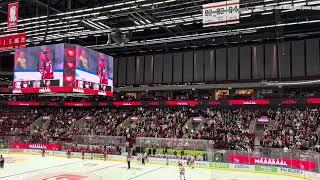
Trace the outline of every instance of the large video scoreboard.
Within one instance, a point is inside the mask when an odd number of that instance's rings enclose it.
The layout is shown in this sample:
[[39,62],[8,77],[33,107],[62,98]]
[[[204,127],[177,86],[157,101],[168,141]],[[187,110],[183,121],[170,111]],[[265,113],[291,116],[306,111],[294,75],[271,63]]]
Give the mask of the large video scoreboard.
[[113,57],[107,55],[78,45],[66,44],[57,44],[53,45],[47,45],[35,47],[16,49],[14,59],[15,68],[14,72],[13,93],[48,93],[69,92],[90,94],[99,95],[112,96],[113,84]]

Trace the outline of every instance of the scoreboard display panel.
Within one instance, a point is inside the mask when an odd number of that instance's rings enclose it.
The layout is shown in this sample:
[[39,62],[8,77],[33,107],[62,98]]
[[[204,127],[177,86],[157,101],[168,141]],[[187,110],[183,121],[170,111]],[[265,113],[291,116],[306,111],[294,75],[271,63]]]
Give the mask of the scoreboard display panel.
[[113,81],[113,57],[98,52],[78,45],[77,44],[76,49],[77,58],[76,56],[77,64],[75,73],[76,85],[77,88],[86,89],[90,89],[106,91],[112,91]]
[[16,49],[14,57],[14,80],[13,87],[14,91],[18,91],[22,89],[30,93],[36,93],[38,90],[38,88],[45,87],[62,87],[63,85],[62,81],[63,81],[64,54],[64,44],[57,44],[55,45],[43,46],[26,48]]
[[98,52],[78,45],[66,44],[57,44],[55,45],[47,45],[35,47],[16,49],[14,59],[14,72],[13,93],[46,93],[69,92],[91,94],[97,95],[112,96],[113,86],[113,57]]

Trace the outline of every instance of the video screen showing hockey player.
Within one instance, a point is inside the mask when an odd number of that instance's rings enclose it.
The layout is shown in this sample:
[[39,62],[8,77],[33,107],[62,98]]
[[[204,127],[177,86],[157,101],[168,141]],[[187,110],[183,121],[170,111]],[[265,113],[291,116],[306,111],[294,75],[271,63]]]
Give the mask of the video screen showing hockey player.
[[15,52],[14,61],[15,59],[14,81],[25,81],[42,80],[63,79],[64,46],[63,44],[59,44],[55,45],[51,45],[17,49]]
[[111,87],[113,86],[113,57],[107,55],[93,50],[82,47],[77,45],[76,47],[77,55],[76,59],[77,61],[76,72],[77,88],[97,89],[95,90],[111,91]]

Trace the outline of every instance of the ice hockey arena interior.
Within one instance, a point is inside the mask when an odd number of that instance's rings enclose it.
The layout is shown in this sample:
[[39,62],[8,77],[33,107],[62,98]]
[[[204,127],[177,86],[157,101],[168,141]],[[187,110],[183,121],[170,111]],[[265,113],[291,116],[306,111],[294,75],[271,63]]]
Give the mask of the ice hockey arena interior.
[[294,180],[299,179],[320,180],[320,0],[1,0],[0,5],[0,179],[7,180],[271,180]]

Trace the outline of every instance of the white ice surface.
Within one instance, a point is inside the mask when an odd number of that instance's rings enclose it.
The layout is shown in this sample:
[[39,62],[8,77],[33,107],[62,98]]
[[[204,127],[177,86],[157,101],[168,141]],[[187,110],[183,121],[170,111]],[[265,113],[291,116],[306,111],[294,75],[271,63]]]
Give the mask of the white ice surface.
[[[149,164],[145,166],[135,163],[132,164],[132,169],[128,170],[126,164],[122,162],[111,161],[91,160],[90,159],[84,160],[73,158],[69,159],[62,157],[47,157],[43,158],[37,155],[23,155],[9,154],[4,156],[6,160],[4,169],[0,169],[0,179],[11,180],[54,180],[52,179],[61,180],[82,180],[89,179],[96,180],[96,179],[107,180],[179,180],[178,167],[174,166],[168,166]],[[217,170],[201,169],[192,169],[186,166],[186,180],[287,180],[296,179],[292,177],[274,175],[258,174],[239,172],[234,172]],[[83,175],[88,178],[75,178],[59,177],[59,174]]]

